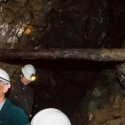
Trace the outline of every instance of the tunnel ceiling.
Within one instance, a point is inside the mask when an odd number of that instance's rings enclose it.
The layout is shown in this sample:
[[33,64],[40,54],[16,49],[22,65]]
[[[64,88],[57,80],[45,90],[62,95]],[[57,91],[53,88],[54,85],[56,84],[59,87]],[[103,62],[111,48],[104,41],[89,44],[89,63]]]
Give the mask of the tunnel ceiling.
[[[125,2],[123,1],[109,0],[111,1],[105,0],[76,0],[78,1],[72,0],[33,0],[35,1],[29,0],[1,0],[0,3],[0,49],[27,49],[25,50],[32,49],[48,49],[53,48],[60,49],[71,49],[75,48],[79,49],[88,48],[124,48],[125,44],[125,22],[124,24],[125,16]],[[46,65],[46,63],[42,65]]]
[[124,21],[125,19],[124,15],[125,11],[124,6],[125,8],[125,2],[123,1],[109,0],[111,1],[105,0],[76,0],[78,1],[72,0],[34,0],[36,1],[28,0],[1,0],[0,5],[0,49],[28,49],[63,48],[119,48],[124,47],[125,29],[125,25]]

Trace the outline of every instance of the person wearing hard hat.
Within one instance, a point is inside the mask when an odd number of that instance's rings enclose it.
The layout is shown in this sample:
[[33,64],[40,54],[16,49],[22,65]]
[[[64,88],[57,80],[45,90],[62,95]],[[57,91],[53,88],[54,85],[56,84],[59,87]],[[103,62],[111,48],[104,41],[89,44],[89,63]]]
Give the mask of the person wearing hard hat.
[[60,110],[53,108],[49,108],[42,110],[37,113],[33,118],[31,121],[31,125],[71,125],[71,123],[67,116],[62,112]]
[[33,65],[32,64],[29,64],[25,65],[23,68],[22,66],[21,72],[22,70],[21,78],[20,76],[19,81],[15,81],[12,83],[12,87],[9,97],[10,102],[16,106],[17,106],[23,109],[25,112],[28,118],[29,118],[33,115],[31,115],[33,102],[33,91],[31,87],[30,85],[29,87],[30,82],[35,80],[35,75],[36,71]]
[[10,102],[6,97],[5,99],[5,94],[11,86],[10,83],[10,78],[7,72],[2,69],[0,69],[0,124],[3,125],[28,125],[29,123],[28,119],[27,119],[26,115],[23,110],[17,107],[10,103]]

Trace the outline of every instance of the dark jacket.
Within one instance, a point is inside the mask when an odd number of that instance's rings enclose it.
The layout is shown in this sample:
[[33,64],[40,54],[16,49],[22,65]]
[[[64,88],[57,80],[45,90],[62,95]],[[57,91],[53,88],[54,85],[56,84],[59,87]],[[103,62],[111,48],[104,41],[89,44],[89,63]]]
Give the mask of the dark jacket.
[[13,81],[11,85],[11,91],[9,97],[10,102],[14,105],[21,108],[25,111],[25,112],[28,117],[30,113],[31,114],[33,102],[33,92],[32,88],[28,85],[23,86],[25,85],[20,81],[21,82],[17,82]]
[[28,125],[29,123],[28,119],[27,119],[26,115],[23,110],[11,104],[9,100],[7,99],[6,99],[4,104],[1,110],[0,111],[0,125]]

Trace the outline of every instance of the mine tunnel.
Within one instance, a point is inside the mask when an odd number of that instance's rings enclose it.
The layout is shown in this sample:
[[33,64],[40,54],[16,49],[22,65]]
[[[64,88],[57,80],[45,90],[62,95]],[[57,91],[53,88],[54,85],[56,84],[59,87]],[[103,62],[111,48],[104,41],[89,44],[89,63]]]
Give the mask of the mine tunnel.
[[[33,99],[32,116],[31,120],[35,114],[41,110],[48,108],[57,108],[66,114],[70,120],[72,125],[125,125],[125,85],[120,80],[124,81],[125,55],[125,1],[121,0],[68,0],[0,0],[0,67],[9,73],[11,80],[17,80],[17,78],[20,74],[21,67],[27,64],[33,64],[36,69],[36,80],[30,84],[33,90]],[[118,74],[121,76],[119,80]]]

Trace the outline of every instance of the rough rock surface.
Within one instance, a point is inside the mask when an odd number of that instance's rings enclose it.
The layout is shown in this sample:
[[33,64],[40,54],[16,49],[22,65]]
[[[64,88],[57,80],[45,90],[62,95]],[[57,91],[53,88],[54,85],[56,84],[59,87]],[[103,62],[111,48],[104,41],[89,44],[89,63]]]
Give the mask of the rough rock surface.
[[[125,2],[118,0],[70,0],[0,0],[0,49],[35,49],[66,48],[75,48],[79,49],[86,48],[125,48]],[[76,61],[70,61],[34,60],[14,60],[16,59],[8,60],[9,59],[3,60],[1,56],[0,61],[0,66],[8,72],[12,79],[16,79],[16,76],[20,74],[20,68],[27,63],[31,63],[35,65],[37,69],[37,73],[38,79],[36,80],[36,84],[31,84],[34,90],[34,101],[33,114],[40,110],[44,108],[51,107],[59,108],[70,118],[72,125],[125,125],[124,114],[124,90],[116,77],[115,70],[115,65],[117,64],[112,62],[107,64],[102,62],[98,63],[96,62],[80,61],[76,63]]]

